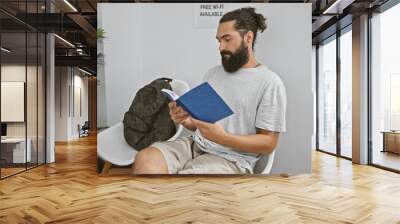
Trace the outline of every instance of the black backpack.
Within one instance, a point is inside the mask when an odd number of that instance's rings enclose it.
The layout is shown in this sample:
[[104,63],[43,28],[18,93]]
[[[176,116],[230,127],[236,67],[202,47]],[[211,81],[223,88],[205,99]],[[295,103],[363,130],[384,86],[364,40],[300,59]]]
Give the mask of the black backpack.
[[123,123],[124,127],[124,137],[128,144],[136,150],[140,150],[145,148],[158,141],[165,141],[172,137],[176,132],[175,124],[170,117],[168,104],[169,102],[168,98],[162,94],[161,89],[167,89],[172,90],[170,83],[173,79],[161,78],[153,81],[149,84],[143,87],[137,92],[129,109],[124,115]]

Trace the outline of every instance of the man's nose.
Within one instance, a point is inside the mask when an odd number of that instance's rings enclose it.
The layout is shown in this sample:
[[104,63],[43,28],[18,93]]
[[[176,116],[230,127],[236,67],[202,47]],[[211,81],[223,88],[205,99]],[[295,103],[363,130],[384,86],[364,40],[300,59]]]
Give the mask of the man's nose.
[[219,51],[221,52],[225,50],[225,46],[221,43],[219,45]]

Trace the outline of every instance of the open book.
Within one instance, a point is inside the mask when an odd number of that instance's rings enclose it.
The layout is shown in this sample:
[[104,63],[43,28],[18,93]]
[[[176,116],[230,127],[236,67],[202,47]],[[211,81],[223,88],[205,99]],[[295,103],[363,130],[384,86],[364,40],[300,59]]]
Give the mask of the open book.
[[171,101],[175,101],[179,107],[180,106],[194,118],[205,122],[214,123],[220,120],[233,114],[233,112],[231,109],[218,94],[207,82],[205,82],[187,92],[181,96],[170,90],[166,89],[162,89],[162,93],[168,97]]

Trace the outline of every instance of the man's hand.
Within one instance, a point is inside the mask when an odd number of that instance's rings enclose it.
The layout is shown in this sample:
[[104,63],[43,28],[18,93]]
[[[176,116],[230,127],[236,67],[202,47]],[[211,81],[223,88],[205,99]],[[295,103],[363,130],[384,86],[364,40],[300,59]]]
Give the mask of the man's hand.
[[201,121],[190,117],[190,119],[195,127],[199,130],[203,137],[205,137],[207,139],[216,143],[220,143],[222,139],[226,137],[228,135],[227,134],[224,129],[220,124],[216,123],[210,123]]
[[190,119],[190,118],[189,114],[185,111],[184,111],[182,107],[178,106],[177,106],[176,102],[171,102],[168,104],[170,111],[169,113],[171,118],[175,124],[181,124],[188,129],[194,131],[195,129],[195,127]]
[[189,114],[185,111],[184,111],[182,107],[178,106],[177,106],[176,102],[171,102],[168,104],[170,111],[169,113],[171,118],[175,124],[180,124],[189,117]]

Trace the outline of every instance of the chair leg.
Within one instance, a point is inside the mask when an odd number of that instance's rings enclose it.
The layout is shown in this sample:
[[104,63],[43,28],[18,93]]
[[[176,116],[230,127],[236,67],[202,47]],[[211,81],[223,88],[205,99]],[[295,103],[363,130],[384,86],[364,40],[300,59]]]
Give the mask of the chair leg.
[[102,174],[108,174],[110,169],[112,165],[110,162],[106,161],[105,161],[102,172]]

